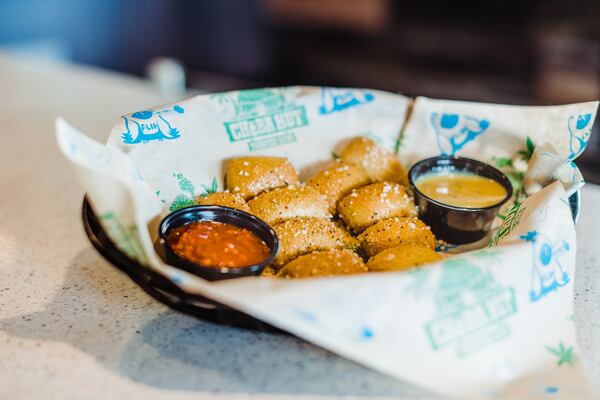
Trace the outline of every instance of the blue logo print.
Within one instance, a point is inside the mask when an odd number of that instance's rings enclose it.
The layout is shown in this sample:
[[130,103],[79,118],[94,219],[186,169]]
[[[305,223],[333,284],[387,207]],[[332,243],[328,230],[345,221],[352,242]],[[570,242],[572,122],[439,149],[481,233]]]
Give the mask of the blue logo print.
[[346,89],[322,87],[321,90],[321,104],[319,108],[319,114],[324,115],[330,114],[363,104],[372,102],[375,98],[373,94],[367,91],[356,89]]
[[436,134],[437,145],[442,155],[446,155],[453,156],[467,144],[472,141],[478,136],[482,134],[489,128],[490,124],[489,120],[485,119],[478,119],[474,117],[465,115],[440,113],[432,112],[430,119],[431,124]]
[[573,159],[578,156],[584,151],[590,136],[592,129],[592,114],[588,113],[589,114],[579,114],[576,119],[575,116],[570,116],[568,120],[568,128],[570,136],[570,153],[568,157],[569,159]]
[[547,294],[558,289],[566,285],[570,280],[568,273],[564,270],[558,258],[559,254],[569,251],[570,247],[566,241],[562,240],[551,242],[548,237],[536,231],[531,231],[519,238],[531,243],[533,251],[532,285],[530,293],[530,298],[532,302],[537,301]]
[[569,159],[564,159],[554,154],[547,152],[543,152],[540,157],[548,158],[562,165],[553,174],[553,179],[557,179],[565,183],[572,184],[581,179],[580,178],[577,166],[574,162]]
[[158,111],[149,110],[139,111],[134,113],[129,117],[123,116],[126,131],[122,135],[123,144],[128,144],[147,143],[153,140],[157,140],[161,141],[166,140],[175,139],[180,137],[180,131],[171,125],[167,118],[170,113],[174,112],[178,114],[184,114],[184,109],[180,106],[176,105],[171,108]]

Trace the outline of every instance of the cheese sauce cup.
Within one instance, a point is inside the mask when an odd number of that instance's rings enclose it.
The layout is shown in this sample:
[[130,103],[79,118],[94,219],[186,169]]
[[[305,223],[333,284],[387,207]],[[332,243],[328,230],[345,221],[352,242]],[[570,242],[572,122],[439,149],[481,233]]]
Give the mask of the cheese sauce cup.
[[259,275],[265,267],[271,263],[276,255],[279,245],[278,239],[272,228],[265,222],[251,214],[228,207],[212,205],[200,205],[180,209],[166,216],[159,225],[159,237],[155,249],[166,263],[211,281],[255,275]]
[[[475,242],[483,238],[489,233],[493,221],[500,208],[512,197],[513,189],[509,179],[500,171],[490,165],[473,159],[459,157],[439,156],[418,161],[409,171],[409,183],[415,196],[415,202],[419,209],[419,218],[429,225],[436,237],[450,244],[460,245]],[[478,192],[485,186],[504,189],[499,196],[496,189],[496,197],[486,203],[485,197]],[[425,191],[425,181],[433,178],[441,184],[438,192]],[[470,199],[461,204],[461,197],[458,192],[463,195],[462,199]],[[456,184],[460,180],[470,185]],[[451,193],[454,189],[458,193]],[[469,185],[471,190],[469,194]]]

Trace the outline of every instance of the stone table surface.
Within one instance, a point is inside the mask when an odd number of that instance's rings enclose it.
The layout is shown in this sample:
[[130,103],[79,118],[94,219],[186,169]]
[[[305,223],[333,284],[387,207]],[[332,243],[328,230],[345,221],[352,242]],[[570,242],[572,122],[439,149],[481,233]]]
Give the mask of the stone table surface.
[[[54,118],[59,115],[96,140],[104,141],[114,123],[122,113],[177,99],[160,94],[144,80],[87,68],[16,58],[0,53],[0,194],[0,399],[71,399],[130,398],[158,399],[249,398],[336,398],[341,396],[363,398],[433,398],[431,394],[360,366],[294,337],[246,331],[205,322],[174,312],[151,298],[96,253],[85,238],[80,219],[82,192],[68,163],[59,152],[54,140]],[[577,228],[578,250],[575,286],[575,314],[582,361],[594,379],[600,382],[600,186],[588,185],[582,190],[582,214]]]

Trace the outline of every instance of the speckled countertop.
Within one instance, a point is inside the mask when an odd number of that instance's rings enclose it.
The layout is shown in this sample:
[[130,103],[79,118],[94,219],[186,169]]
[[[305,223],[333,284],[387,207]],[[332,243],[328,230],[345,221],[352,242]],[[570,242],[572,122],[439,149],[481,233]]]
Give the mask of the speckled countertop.
[[[156,399],[203,398],[332,398],[343,396],[366,398],[434,398],[431,394],[362,367],[293,337],[240,330],[197,320],[172,311],[150,298],[126,277],[98,256],[84,237],[79,215],[83,194],[68,163],[59,153],[54,140],[54,117],[60,115],[97,140],[104,141],[120,113],[174,100],[157,92],[140,80],[99,71],[29,60],[19,60],[0,54],[1,121],[0,147],[0,399],[63,399],[132,398]],[[578,227],[578,260],[575,284],[575,314],[581,351],[580,358],[595,381],[600,382],[600,220],[598,213],[600,186],[587,185],[582,192],[582,213]]]

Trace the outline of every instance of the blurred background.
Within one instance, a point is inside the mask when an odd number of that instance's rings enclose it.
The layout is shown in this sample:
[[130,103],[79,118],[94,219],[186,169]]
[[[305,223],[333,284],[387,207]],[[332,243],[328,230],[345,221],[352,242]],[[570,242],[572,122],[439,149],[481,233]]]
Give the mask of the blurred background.
[[[550,0],[458,1],[430,0],[426,2],[395,0],[55,0],[0,0],[0,48],[19,53],[90,65],[106,69],[147,77],[164,91],[183,92],[186,88],[209,92],[262,86],[298,84],[367,87],[397,92],[407,95],[516,104],[546,105],[600,99],[600,0]],[[590,144],[578,162],[588,180],[600,182],[600,133],[597,119]]]

